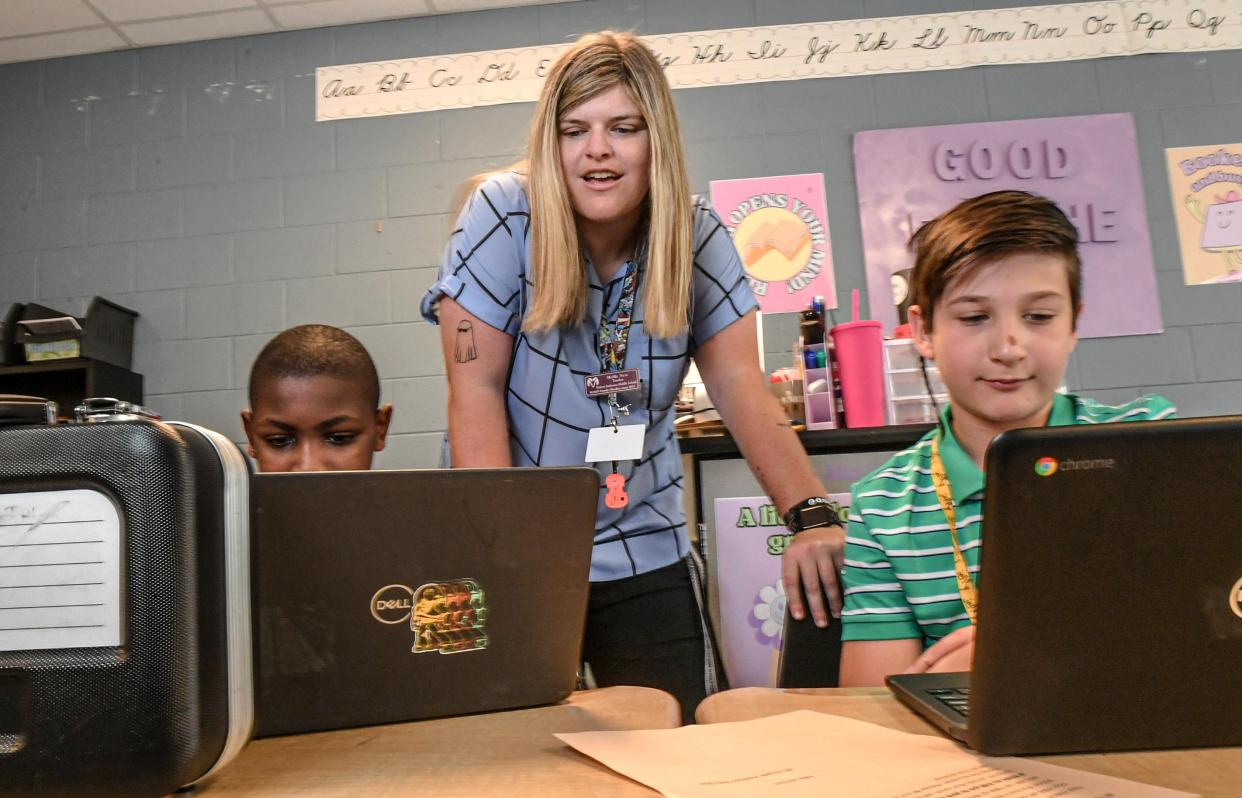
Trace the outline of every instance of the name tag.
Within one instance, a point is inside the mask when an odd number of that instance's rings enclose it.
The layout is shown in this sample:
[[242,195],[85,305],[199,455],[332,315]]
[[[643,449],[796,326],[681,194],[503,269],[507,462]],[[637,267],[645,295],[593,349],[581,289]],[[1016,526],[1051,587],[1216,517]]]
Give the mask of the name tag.
[[587,396],[592,398],[631,391],[638,390],[641,384],[638,368],[630,368],[612,372],[602,372],[585,376],[585,387]]
[[589,431],[585,460],[586,463],[631,460],[638,460],[642,459],[645,424],[630,424],[626,425],[610,426],[594,428]]

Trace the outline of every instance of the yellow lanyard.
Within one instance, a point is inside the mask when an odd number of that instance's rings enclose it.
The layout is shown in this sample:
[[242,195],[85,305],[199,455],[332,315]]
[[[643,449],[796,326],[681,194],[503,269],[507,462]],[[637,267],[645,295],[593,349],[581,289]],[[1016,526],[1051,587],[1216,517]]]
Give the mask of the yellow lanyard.
[[960,596],[971,624],[975,625],[977,621],[978,597],[976,587],[971,578],[958,538],[955,512],[950,483],[939,450],[940,433],[932,437],[931,476],[938,500],[946,518],[952,542],[953,549],[956,581]]

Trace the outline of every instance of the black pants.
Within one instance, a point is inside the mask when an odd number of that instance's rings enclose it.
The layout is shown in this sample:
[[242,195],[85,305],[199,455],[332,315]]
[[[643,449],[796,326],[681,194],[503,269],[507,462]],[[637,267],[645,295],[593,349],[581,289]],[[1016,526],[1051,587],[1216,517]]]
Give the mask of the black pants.
[[692,723],[695,709],[711,690],[722,689],[723,674],[696,598],[687,559],[638,576],[591,584],[582,658],[588,663],[599,686],[630,685],[654,687],[672,694],[679,702],[684,723]]

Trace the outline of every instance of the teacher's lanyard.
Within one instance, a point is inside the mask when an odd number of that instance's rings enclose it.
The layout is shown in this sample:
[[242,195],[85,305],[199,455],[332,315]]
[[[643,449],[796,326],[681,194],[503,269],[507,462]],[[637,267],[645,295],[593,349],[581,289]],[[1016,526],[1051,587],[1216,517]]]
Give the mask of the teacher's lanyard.
[[[632,263],[623,278],[616,319],[612,326],[608,323],[606,306],[601,312],[601,319],[598,335],[598,346],[601,365],[604,372],[615,373],[623,370],[627,351],[628,338],[632,323],[633,306],[636,299],[638,267]],[[624,415],[629,415],[629,405],[621,406],[618,401],[618,394],[609,392],[607,400],[612,414],[612,425],[616,427],[617,421],[616,415],[619,411]]]
[[960,596],[970,622],[974,626],[977,622],[978,598],[977,589],[970,575],[959,541],[951,487],[943,461],[941,457],[939,444],[942,433],[938,431],[932,436],[931,449],[931,475],[937,498],[946,518],[953,548],[956,581]]
[[588,397],[595,398],[606,396],[611,418],[608,426],[589,430],[585,460],[589,462],[611,462],[611,473],[605,476],[604,505],[611,509],[620,510],[628,505],[629,497],[625,490],[625,478],[619,471],[619,460],[642,458],[645,424],[618,425],[617,414],[629,415],[629,406],[619,405],[618,394],[641,388],[638,369],[624,367],[638,283],[638,266],[631,261],[623,278],[615,322],[610,325],[607,318],[607,306],[601,309],[601,317],[597,341],[602,371],[585,377],[585,388]]

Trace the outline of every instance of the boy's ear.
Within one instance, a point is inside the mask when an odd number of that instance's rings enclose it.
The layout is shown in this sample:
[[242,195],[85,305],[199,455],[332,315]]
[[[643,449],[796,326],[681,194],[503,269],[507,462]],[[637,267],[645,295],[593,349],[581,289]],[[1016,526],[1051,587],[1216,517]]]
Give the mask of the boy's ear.
[[376,429],[375,446],[374,451],[379,452],[383,451],[386,445],[386,438],[392,416],[393,408],[391,404],[385,404],[376,410]]
[[916,349],[923,358],[935,360],[934,351],[925,319],[921,309],[918,305],[912,305],[907,308],[907,317],[910,324],[913,339]]
[[257,457],[254,444],[254,437],[252,431],[252,410],[248,408],[242,410],[240,413],[243,428],[248,442],[247,449],[248,454],[253,458]]

